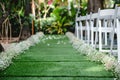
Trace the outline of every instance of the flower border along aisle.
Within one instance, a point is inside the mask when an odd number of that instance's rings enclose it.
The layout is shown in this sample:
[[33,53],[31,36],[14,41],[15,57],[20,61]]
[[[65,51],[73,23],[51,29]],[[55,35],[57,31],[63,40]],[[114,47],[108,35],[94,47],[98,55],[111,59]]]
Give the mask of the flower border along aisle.
[[85,55],[92,61],[104,63],[102,64],[104,65],[106,70],[114,71],[113,72],[117,75],[115,76],[120,77],[120,65],[117,61],[117,59],[113,56],[109,56],[108,54],[101,52],[98,51],[88,44],[87,44],[83,41],[79,39],[76,38],[78,37],[75,37],[73,33],[69,32],[67,32],[66,35],[69,39],[71,44],[72,44],[73,48],[77,49],[77,51],[84,55]]
[[45,35],[41,32],[39,32],[37,33],[34,35],[33,35],[26,40],[24,41],[22,41],[18,43],[13,43],[9,44],[5,50],[5,51],[0,53],[0,70],[3,70],[9,66],[12,62],[12,58],[13,58],[19,55],[25,51],[26,50],[28,50],[31,46],[35,46],[34,45],[39,43],[41,38]]

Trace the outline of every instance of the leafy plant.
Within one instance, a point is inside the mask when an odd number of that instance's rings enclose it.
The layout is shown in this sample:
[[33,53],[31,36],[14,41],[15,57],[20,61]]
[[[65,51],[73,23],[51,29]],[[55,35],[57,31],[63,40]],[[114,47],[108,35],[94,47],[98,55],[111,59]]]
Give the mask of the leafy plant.
[[87,11],[87,4],[88,6],[87,2],[88,4],[87,0],[82,0],[82,3],[79,5],[81,5],[81,9],[80,12],[81,10],[81,15],[86,15]]
[[50,27],[47,29],[48,33],[52,34],[56,33],[54,34],[64,34],[64,31],[66,31],[66,28],[62,27],[62,25],[58,20],[57,22],[53,22],[51,26],[52,27]]
[[68,31],[69,27],[73,25],[74,24],[75,16],[76,11],[72,5],[72,7],[71,11],[68,11],[67,7],[63,6],[65,7],[56,7],[51,14],[51,18],[52,16],[55,20],[47,30],[50,34],[56,33],[59,34],[63,34]]
[[40,31],[42,31],[46,34],[48,34],[49,33],[47,29],[49,28],[50,25],[51,27],[52,22],[56,21],[53,19],[55,18],[49,17],[45,18],[47,19],[41,18],[41,19],[36,21],[36,26],[39,27]]
[[[67,4],[66,6],[67,1],[63,1],[65,0],[58,2],[60,1],[55,0],[52,4],[52,5],[48,7],[47,4],[45,9],[45,4],[41,3],[41,5],[37,7],[41,8],[40,9],[40,11],[42,11],[40,15],[40,17],[35,20],[35,27],[40,30],[41,30],[45,33],[54,34],[64,34],[65,32],[70,30],[70,28],[74,28],[75,21],[76,9],[75,9],[73,4],[71,1],[71,10],[68,10]],[[51,6],[51,8],[46,15],[46,17],[44,17],[44,14],[45,10],[49,9],[50,8]],[[62,4],[63,3],[65,4]]]

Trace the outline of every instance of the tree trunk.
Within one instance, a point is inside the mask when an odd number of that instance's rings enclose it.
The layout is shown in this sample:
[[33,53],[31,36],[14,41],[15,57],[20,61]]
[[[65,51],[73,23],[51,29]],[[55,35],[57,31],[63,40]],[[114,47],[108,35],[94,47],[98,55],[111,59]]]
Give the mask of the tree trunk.
[[93,13],[97,12],[99,8],[103,9],[103,4],[104,0],[88,0],[88,13],[93,12]]
[[22,24],[20,15],[18,15],[19,18],[18,19],[20,26],[20,31],[19,35],[18,40],[19,41],[21,37],[23,26],[23,24]]
[[25,16],[29,16],[29,15],[32,11],[31,7],[30,0],[26,0],[25,11]]
[[[32,12],[32,13],[35,19],[35,7],[34,0],[32,0],[32,6],[31,4]],[[32,36],[34,33],[34,20],[32,20]]]

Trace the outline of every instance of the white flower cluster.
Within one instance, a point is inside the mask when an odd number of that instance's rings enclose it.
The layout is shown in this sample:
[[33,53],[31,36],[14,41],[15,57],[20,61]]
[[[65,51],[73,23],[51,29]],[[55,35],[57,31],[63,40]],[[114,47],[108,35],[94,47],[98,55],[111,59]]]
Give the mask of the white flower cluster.
[[99,62],[103,63],[103,64],[105,67],[105,69],[113,71],[116,73],[117,73],[118,76],[120,76],[120,63],[119,65],[115,57],[113,56],[107,55],[106,53],[100,52],[99,51],[95,49],[91,46],[87,44],[83,41],[81,41],[81,40],[76,38],[73,33],[69,32],[67,32],[66,35],[70,40],[70,42],[75,49],[77,49],[77,51],[84,55],[88,56],[88,57],[90,60]]
[[120,78],[120,63],[119,62],[116,66],[115,71],[115,73],[118,75],[116,76]]
[[3,70],[9,66],[12,62],[12,58],[13,58],[19,55],[24,52],[24,51],[29,49],[30,47],[35,45],[36,44],[40,42],[40,39],[45,35],[41,32],[36,33],[35,35],[33,35],[26,40],[24,41],[22,41],[18,43],[12,43],[8,45],[7,44],[7,48],[5,48],[5,51],[0,53],[0,70]]
[[67,43],[62,40],[60,40],[66,38],[66,36],[64,35],[60,36],[62,35],[56,35],[58,36],[54,35],[48,35],[50,36],[46,36],[40,40],[43,41],[41,42],[48,44],[46,45],[50,46],[50,44],[45,42],[48,40],[56,40],[57,42],[56,43],[57,45],[61,44],[65,44]]

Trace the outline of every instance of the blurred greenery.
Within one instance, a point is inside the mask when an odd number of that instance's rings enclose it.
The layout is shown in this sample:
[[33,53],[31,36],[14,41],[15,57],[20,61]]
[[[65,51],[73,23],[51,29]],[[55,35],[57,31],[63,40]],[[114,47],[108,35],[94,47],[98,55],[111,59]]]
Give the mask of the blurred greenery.
[[80,11],[80,15],[84,15],[82,16],[86,15],[87,11],[87,1],[89,0],[82,0],[80,4],[80,9],[81,7]]
[[[19,19],[21,19],[21,22],[23,25],[24,21],[28,21],[29,23],[30,28],[31,28],[32,20],[36,21],[35,22],[34,26],[35,28],[35,32],[40,31],[42,31],[47,34],[63,34],[67,31],[71,31],[74,32],[75,22],[75,18],[77,9],[80,9],[79,15],[86,15],[87,11],[87,5],[88,0],[69,0],[71,1],[70,5],[70,9],[68,9],[68,1],[66,0],[35,0],[35,4],[36,8],[35,11],[36,15],[34,16],[32,15],[31,10],[31,5],[30,5],[32,0],[0,0],[0,18],[2,18],[6,13],[9,18],[12,25],[12,32],[13,36],[18,36],[20,31],[20,24]],[[120,0],[104,0],[104,7],[107,8],[112,8],[116,4],[120,4]],[[51,1],[50,3],[48,2]]]
[[74,8],[71,8],[72,11],[67,11],[69,10],[65,7],[56,7],[51,14],[51,17],[55,19],[55,20],[47,30],[49,32],[51,33],[49,34],[55,33],[59,34],[63,34],[67,31],[68,31],[69,26],[70,27],[73,27],[74,22],[73,22],[75,19],[75,12]]
[[4,20],[4,15],[8,15],[7,16],[9,19],[12,26],[11,25],[12,29],[12,36],[15,37],[19,35],[20,31],[20,20],[22,24],[25,20],[27,16],[24,15],[25,11],[26,1],[29,1],[27,0],[13,0],[15,1],[11,0],[0,0],[0,5],[1,3],[0,8],[0,19],[2,19],[3,18]]
[[[68,10],[68,7],[65,2],[64,4],[65,5],[54,2],[54,8],[50,14],[49,12],[50,16],[50,17],[45,18],[47,19],[42,19],[42,17],[40,22],[41,30],[44,31],[44,33],[55,34],[63,34],[68,31],[73,31],[71,30],[72,28],[74,33],[74,26],[75,22],[73,21],[75,21],[76,9],[74,6],[74,5],[71,1],[71,10]],[[49,20],[51,17],[51,21]],[[62,5],[64,6],[61,6]]]

